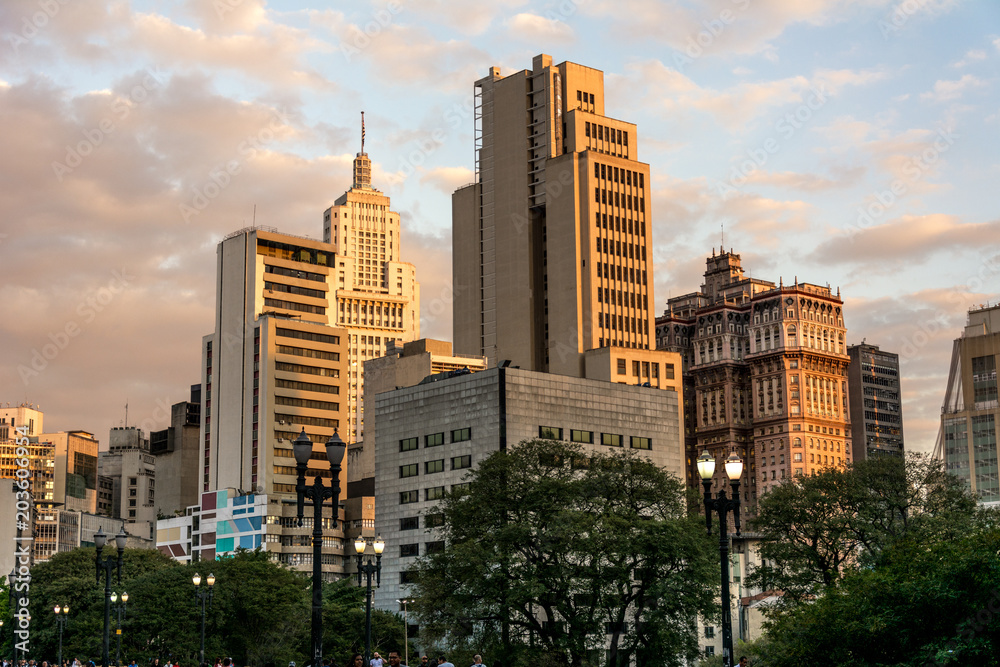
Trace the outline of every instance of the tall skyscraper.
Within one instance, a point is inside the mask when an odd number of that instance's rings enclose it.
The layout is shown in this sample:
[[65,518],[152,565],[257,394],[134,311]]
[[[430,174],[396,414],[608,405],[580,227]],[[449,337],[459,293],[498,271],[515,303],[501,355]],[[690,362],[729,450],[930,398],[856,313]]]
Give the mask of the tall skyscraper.
[[607,347],[650,351],[654,336],[650,307],[654,302],[648,165],[638,161],[636,125],[606,116],[602,71],[569,62],[553,65],[550,55],[535,56],[532,68],[502,76],[497,66],[475,84],[475,182],[453,193],[453,227],[454,335],[456,352],[487,356],[491,364],[507,359],[525,369],[584,377],[585,351]]
[[903,456],[904,450],[901,393],[899,366],[899,358],[897,354],[881,350],[875,345],[863,343],[847,347],[850,360],[848,379],[850,409],[852,416],[852,430],[853,456],[855,461],[882,456]]
[[687,473],[689,484],[700,483],[694,464],[701,451],[707,450],[718,459],[736,450],[748,464],[744,468],[745,513],[751,513],[758,494],[794,475],[807,475],[825,467],[841,467],[851,460],[851,424],[847,385],[848,356],[844,345],[843,300],[829,288],[796,281],[791,285],[744,277],[740,255],[721,250],[706,260],[705,282],[699,292],[671,298],[666,312],[655,321],[659,347],[682,354],[694,393],[687,417]]
[[954,341],[950,370],[941,417],[941,427],[934,455],[944,461],[948,470],[964,480],[972,492],[978,495],[981,502],[992,504],[1000,503],[1000,471],[998,467],[999,451],[996,434],[996,425],[1000,417],[1000,403],[998,399],[997,366],[1000,355],[1000,304],[970,309],[966,326],[961,337]]
[[[355,157],[353,186],[324,213],[324,241],[283,234],[271,228],[253,227],[232,233],[218,245],[216,332],[204,338],[201,419],[201,492],[229,489],[266,495],[282,511],[274,518],[290,534],[281,542],[304,549],[283,554],[284,562],[305,567],[310,561],[302,530],[293,525],[296,473],[292,442],[303,431],[318,447],[310,464],[311,475],[330,476],[323,445],[336,430],[347,443],[357,443],[363,436],[363,361],[383,355],[387,345],[416,338],[419,332],[419,290],[413,265],[400,262],[400,215],[390,210],[390,199],[371,186],[369,157],[363,151]],[[341,533],[330,539],[330,553],[324,553],[324,570],[332,575],[343,572]],[[341,474],[341,499],[347,498],[347,460]]]
[[419,338],[419,288],[413,264],[400,261],[401,239],[400,215],[390,209],[390,198],[371,186],[371,162],[362,147],[362,152],[357,154],[354,163],[352,187],[324,212],[324,239],[341,259],[345,270],[338,273],[338,282],[329,288],[336,291],[335,323],[347,330],[347,402],[349,427],[344,436],[348,442],[362,441],[364,426],[364,361],[384,356],[390,341],[411,341]]

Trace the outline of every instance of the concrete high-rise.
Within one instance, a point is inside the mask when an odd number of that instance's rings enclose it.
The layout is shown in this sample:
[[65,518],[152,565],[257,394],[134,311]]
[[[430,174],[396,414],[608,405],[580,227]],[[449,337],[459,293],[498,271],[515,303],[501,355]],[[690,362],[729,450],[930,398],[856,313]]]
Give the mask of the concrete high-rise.
[[904,450],[901,392],[898,355],[864,342],[847,348],[850,361],[848,373],[849,399],[852,418],[852,432],[853,456],[855,461],[884,456],[903,456]]
[[603,72],[570,62],[553,65],[550,55],[535,56],[532,68],[502,76],[497,66],[475,84],[475,182],[453,194],[453,232],[454,336],[456,353],[487,356],[491,366],[505,359],[524,369],[585,377],[585,352],[596,348],[653,349],[653,323],[649,308],[654,302],[648,165],[638,161],[636,125],[606,116]]
[[199,496],[199,437],[201,394],[201,384],[191,386],[190,400],[171,405],[171,422],[168,428],[150,433],[150,453],[154,455],[157,473],[161,483],[155,496],[157,514],[171,515],[197,504]]
[[363,441],[364,421],[364,361],[384,356],[391,342],[419,339],[419,288],[413,264],[400,261],[401,241],[400,215],[390,209],[390,198],[371,185],[371,162],[366,153],[362,152],[355,156],[352,187],[337,199],[324,213],[324,240],[329,243],[341,262],[336,284],[329,287],[336,292],[335,324],[347,330],[347,403],[349,428],[342,435],[348,443]]
[[960,338],[954,341],[950,370],[941,417],[941,426],[934,456],[944,461],[948,470],[965,481],[968,487],[983,503],[1000,504],[1000,470],[997,465],[1000,455],[995,427],[1000,418],[1000,402],[998,398],[997,367],[1000,360],[1000,304],[970,309],[966,326]]
[[850,408],[848,404],[847,356],[842,299],[829,288],[797,281],[789,285],[745,277],[739,254],[715,251],[706,261],[705,281],[700,291],[670,299],[667,310],[655,323],[660,347],[682,355],[694,391],[687,416],[687,475],[689,484],[699,484],[694,461],[703,449],[723,460],[734,450],[744,459],[744,511],[751,513],[758,494],[794,475],[807,475],[825,467],[841,467],[852,459]]

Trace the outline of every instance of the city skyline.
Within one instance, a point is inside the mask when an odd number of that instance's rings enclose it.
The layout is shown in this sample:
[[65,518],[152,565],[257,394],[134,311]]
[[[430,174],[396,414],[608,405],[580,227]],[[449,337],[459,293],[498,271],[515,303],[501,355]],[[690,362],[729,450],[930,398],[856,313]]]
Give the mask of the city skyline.
[[167,426],[171,408],[199,378],[200,338],[213,330],[216,244],[227,234],[254,223],[321,240],[324,212],[352,183],[351,164],[361,145],[361,111],[366,111],[366,151],[372,159],[372,184],[391,197],[422,287],[421,336],[451,340],[451,192],[473,180],[473,83],[494,65],[506,74],[524,69],[538,53],[600,69],[605,75],[607,116],[638,124],[638,160],[649,164],[655,297],[650,316],[662,314],[668,298],[697,290],[706,257],[720,245],[741,254],[749,275],[830,285],[841,290],[849,345],[868,341],[900,356],[908,451],[930,451],[937,432],[952,340],[961,334],[969,307],[998,300],[1000,223],[990,187],[1000,171],[997,159],[1000,7],[938,0],[918,3],[825,1],[802,6],[792,2],[503,2],[485,6],[442,1],[363,4],[344,13],[295,2],[63,3],[16,0],[0,7],[0,99],[7,150],[0,164],[2,295],[7,313],[0,331],[3,402],[41,404],[49,431],[87,429],[107,447],[109,429],[125,420],[153,431]]

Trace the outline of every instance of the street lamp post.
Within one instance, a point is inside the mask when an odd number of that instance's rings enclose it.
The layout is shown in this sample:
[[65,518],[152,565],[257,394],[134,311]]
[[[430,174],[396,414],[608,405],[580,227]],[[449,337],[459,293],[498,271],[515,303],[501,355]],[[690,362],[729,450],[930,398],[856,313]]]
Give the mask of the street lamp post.
[[108,667],[109,655],[110,610],[111,600],[111,579],[112,571],[116,570],[118,583],[121,584],[121,573],[123,561],[123,556],[127,537],[123,526],[115,537],[115,542],[117,549],[117,558],[110,553],[106,558],[102,558],[102,552],[107,542],[107,537],[103,532],[103,526],[94,537],[96,549],[96,569],[97,583],[100,583],[102,570],[105,578],[104,631],[102,653],[102,667]]
[[415,601],[411,599],[396,600],[403,605],[404,627],[404,651],[405,655],[404,660],[404,664],[408,666],[408,632],[407,609],[407,604]]
[[209,574],[205,581],[207,586],[204,590],[200,588],[202,577],[197,573],[191,578],[196,588],[195,595],[196,601],[201,601],[201,631],[200,654],[200,667],[204,667],[205,663],[205,632],[206,610],[206,601],[210,606],[213,595],[214,585],[216,579],[213,574]]
[[317,469],[311,488],[306,483],[307,464],[313,452],[313,444],[303,428],[300,434],[293,443],[293,450],[297,465],[297,520],[301,527],[304,513],[305,499],[310,499],[314,509],[314,516],[312,536],[313,557],[312,596],[312,667],[319,667],[322,663],[322,547],[323,536],[322,523],[323,504],[326,499],[332,499],[332,512],[334,524],[338,520],[339,512],[340,477],[346,444],[336,430],[326,443],[326,453],[332,474],[331,487],[325,487]]
[[744,463],[734,451],[724,463],[726,474],[732,485],[732,498],[727,498],[725,488],[719,490],[716,497],[712,498],[711,487],[716,463],[706,449],[697,460],[698,470],[703,482],[707,532],[711,535],[712,511],[718,512],[719,521],[719,546],[721,561],[721,601],[722,605],[723,667],[733,667],[733,644],[731,612],[730,608],[728,523],[727,514],[733,511],[736,534],[739,537],[741,528],[739,486]]
[[363,573],[367,579],[365,635],[365,649],[364,664],[369,665],[371,650],[371,616],[372,594],[372,575],[376,576],[376,587],[380,585],[381,562],[382,554],[386,543],[379,537],[372,543],[376,558],[374,564],[370,557],[365,561],[364,554],[368,542],[360,535],[355,541],[359,586],[362,582]]
[[111,602],[113,603],[117,617],[117,624],[116,629],[117,643],[115,664],[120,666],[120,655],[122,635],[122,627],[123,617],[126,611],[126,605],[129,595],[125,592],[120,596],[114,591],[111,596]]
[[[62,646],[64,626],[66,624],[69,606],[65,606],[55,605],[54,611],[59,632],[58,657],[58,663],[59,667],[62,667]],[[2,621],[0,621],[0,626],[2,626]]]

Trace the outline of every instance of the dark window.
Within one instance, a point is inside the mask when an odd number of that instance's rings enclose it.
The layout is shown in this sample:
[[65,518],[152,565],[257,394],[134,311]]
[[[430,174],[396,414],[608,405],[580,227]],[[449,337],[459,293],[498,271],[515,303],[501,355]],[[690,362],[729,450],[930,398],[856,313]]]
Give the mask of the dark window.
[[400,466],[400,478],[405,478],[419,475],[418,474],[418,467],[416,463]]
[[451,462],[452,470],[462,469],[471,467],[471,455],[465,455],[463,456],[452,457]]
[[400,545],[400,557],[411,557],[419,555],[419,543],[415,543],[413,544],[408,544]]
[[444,552],[445,548],[445,541],[435,541],[431,542],[425,543],[425,551],[426,555],[430,555]]
[[471,483],[466,482],[452,485],[451,488],[451,493],[465,493],[471,491]]
[[443,498],[445,494],[444,486],[438,486],[425,489],[425,499],[428,501],[438,500]]
[[406,491],[400,492],[400,504],[406,504],[420,501],[419,500],[419,492],[416,490]]
[[425,436],[425,447],[429,447],[436,446],[444,444],[444,432]]
[[400,530],[402,531],[419,529],[419,517],[405,517],[400,519]]
[[425,528],[436,528],[444,525],[444,513],[433,513],[425,515],[424,522]]
[[400,574],[400,584],[412,584],[416,582],[416,572],[412,571],[401,571]]
[[441,472],[444,470],[444,459],[437,459],[439,460],[427,461],[425,464],[425,473],[429,474]]
[[418,449],[418,437],[412,437],[400,440],[400,452],[410,451]]
[[453,443],[458,442],[467,441],[471,439],[471,428],[463,428],[461,429],[453,430],[451,433],[451,438]]
[[562,439],[562,429],[560,428],[548,426],[539,426],[539,438],[545,439],[560,440]]

